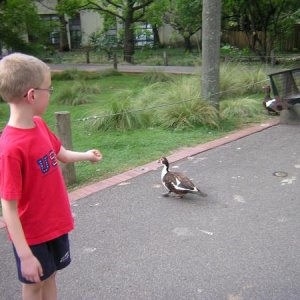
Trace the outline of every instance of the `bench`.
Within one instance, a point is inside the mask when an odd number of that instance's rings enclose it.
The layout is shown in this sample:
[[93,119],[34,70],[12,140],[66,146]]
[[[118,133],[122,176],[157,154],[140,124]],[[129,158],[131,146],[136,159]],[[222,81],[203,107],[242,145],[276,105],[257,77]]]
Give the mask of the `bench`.
[[268,74],[270,81],[271,86],[274,97],[280,100],[283,105],[283,109],[280,114],[281,120],[284,123],[294,122],[295,121],[300,122],[300,112],[297,104],[300,104],[300,68],[296,68],[294,69],[286,70],[274,73]]

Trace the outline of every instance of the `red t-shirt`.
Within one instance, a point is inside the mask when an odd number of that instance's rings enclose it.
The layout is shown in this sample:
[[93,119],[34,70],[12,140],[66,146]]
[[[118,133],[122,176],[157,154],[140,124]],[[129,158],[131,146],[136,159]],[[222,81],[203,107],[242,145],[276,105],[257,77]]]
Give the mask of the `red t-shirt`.
[[34,120],[36,127],[29,129],[22,129],[9,126],[6,126],[0,138],[0,197],[6,200],[16,200],[18,204],[18,212],[25,235],[27,241],[29,245],[39,244],[56,238],[72,230],[74,226],[67,192],[59,165],[56,156],[60,149],[61,143],[57,137],[51,132],[43,120],[39,117],[35,117]]

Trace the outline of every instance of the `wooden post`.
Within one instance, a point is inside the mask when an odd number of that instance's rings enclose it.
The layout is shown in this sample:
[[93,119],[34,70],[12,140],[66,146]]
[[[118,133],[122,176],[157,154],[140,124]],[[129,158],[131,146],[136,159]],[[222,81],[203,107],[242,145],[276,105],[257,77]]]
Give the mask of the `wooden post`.
[[276,50],[272,49],[270,54],[271,56],[271,64],[273,67],[276,63],[275,51]]
[[89,64],[90,62],[90,51],[87,47],[86,52],[86,63]]
[[113,67],[116,71],[118,68],[117,63],[118,65],[117,56],[115,52],[113,55]]
[[[56,123],[56,132],[62,143],[65,148],[69,150],[73,150],[72,141],[72,140],[70,113],[66,111],[64,112],[57,112],[55,113]],[[72,184],[76,182],[76,176],[75,167],[74,163],[65,164],[61,163],[61,167],[62,171],[66,184]]]
[[163,54],[164,66],[168,66],[168,58],[167,53],[164,49]]

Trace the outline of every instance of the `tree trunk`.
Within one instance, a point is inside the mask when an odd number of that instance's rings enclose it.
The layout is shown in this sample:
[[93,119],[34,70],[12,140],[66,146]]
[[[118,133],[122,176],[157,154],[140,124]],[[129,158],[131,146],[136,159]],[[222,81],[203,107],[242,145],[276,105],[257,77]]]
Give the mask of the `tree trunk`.
[[185,51],[189,53],[192,53],[192,46],[190,36],[183,36],[184,38],[184,43]]
[[135,47],[134,43],[135,38],[133,24],[133,9],[130,7],[128,7],[128,9],[126,17],[124,27],[125,33],[124,40],[124,60],[129,63],[131,63],[133,62],[133,58]]
[[69,51],[70,49],[68,41],[67,30],[66,26],[67,24],[67,23],[65,19],[64,15],[59,15],[60,27],[60,43],[59,50],[62,51]]
[[161,44],[158,30],[157,26],[153,25],[152,27],[153,35],[153,42],[154,46],[159,47]]
[[209,101],[217,108],[219,108],[219,79],[220,47],[221,25],[221,0],[203,0],[202,23],[202,64],[201,73],[202,89],[201,89],[203,98]]

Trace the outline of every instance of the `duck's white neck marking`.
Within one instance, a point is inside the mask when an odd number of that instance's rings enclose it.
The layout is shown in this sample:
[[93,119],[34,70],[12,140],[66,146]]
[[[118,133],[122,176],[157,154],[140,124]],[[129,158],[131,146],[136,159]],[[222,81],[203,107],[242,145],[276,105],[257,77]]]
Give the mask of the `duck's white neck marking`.
[[163,168],[161,174],[161,180],[163,180],[164,176],[168,173],[168,169],[166,165],[163,165]]

